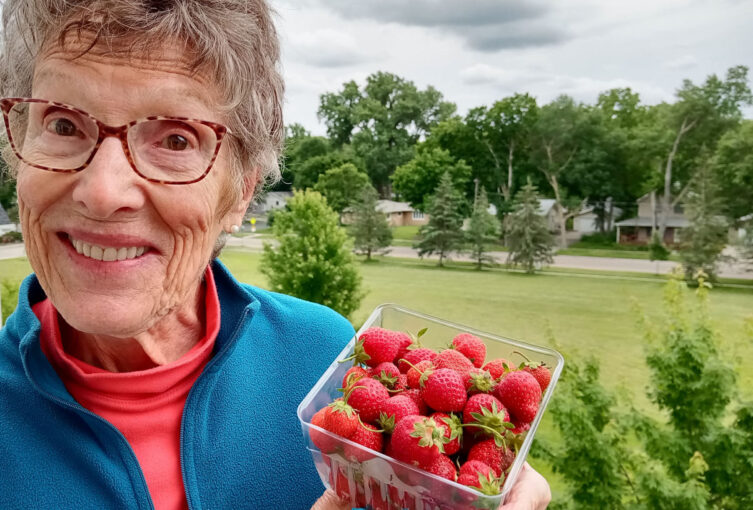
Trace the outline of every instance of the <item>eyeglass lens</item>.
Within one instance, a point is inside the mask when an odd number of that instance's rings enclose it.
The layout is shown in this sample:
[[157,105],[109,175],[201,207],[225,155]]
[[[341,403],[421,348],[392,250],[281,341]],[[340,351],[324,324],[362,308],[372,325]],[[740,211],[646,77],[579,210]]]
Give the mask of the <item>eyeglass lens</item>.
[[[94,151],[99,138],[99,126],[94,119],[75,110],[49,103],[19,102],[10,109],[8,116],[10,134],[21,159],[30,164],[60,170],[74,170],[84,165]],[[217,136],[212,127],[196,122],[168,119],[151,119],[137,122],[127,130],[128,147],[134,167],[144,176],[151,179],[169,181],[190,181],[204,174],[213,159],[217,145]]]

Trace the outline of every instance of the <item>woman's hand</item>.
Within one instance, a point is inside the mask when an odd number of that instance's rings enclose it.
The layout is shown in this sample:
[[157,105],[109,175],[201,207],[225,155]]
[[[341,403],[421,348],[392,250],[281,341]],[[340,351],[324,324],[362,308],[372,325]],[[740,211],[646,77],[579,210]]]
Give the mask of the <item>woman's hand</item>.
[[545,478],[536,471],[526,462],[523,466],[514,485],[510,491],[505,503],[501,506],[499,510],[542,510],[547,507],[551,499],[551,494],[549,486]]
[[[506,502],[498,510],[544,510],[548,505],[551,499],[551,493],[547,481],[526,462],[520,472],[517,479],[508,496]],[[332,490],[326,490],[310,510],[347,510],[351,508],[348,502],[343,502]]]

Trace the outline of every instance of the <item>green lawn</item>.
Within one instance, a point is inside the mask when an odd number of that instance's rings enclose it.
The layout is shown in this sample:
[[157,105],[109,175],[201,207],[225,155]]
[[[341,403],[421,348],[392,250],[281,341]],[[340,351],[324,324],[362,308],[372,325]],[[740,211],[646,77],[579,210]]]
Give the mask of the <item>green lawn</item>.
[[[623,258],[634,259],[649,260],[649,252],[638,250],[623,250],[611,248],[600,248],[592,247],[586,248],[576,247],[577,243],[571,247],[557,250],[557,254],[564,255],[587,256],[613,258]],[[680,256],[673,254],[668,259],[672,261],[680,261]]]
[[[548,330],[552,332],[565,358],[595,356],[601,361],[603,382],[610,388],[624,387],[636,396],[636,404],[645,409],[649,404],[644,395],[648,372],[644,363],[643,338],[630,307],[637,302],[651,318],[660,315],[664,279],[659,277],[609,277],[593,272],[554,270],[532,275],[500,270],[478,272],[463,264],[455,264],[445,269],[438,269],[433,262],[379,257],[373,263],[361,263],[360,267],[368,294],[351,319],[357,328],[378,304],[392,302],[433,315],[503,336],[548,346]],[[753,343],[744,328],[744,318],[753,315],[753,285],[746,288],[714,288],[711,293],[710,311],[723,348],[737,364],[743,398],[753,398],[753,372],[744,368],[744,360],[753,359]],[[240,280],[263,287],[267,285],[265,278],[259,271],[260,254],[227,249],[221,258]],[[0,261],[0,277],[19,280],[30,271],[25,259]],[[555,497],[562,489],[562,483],[542,463],[534,463],[550,479]],[[555,437],[552,424],[546,416],[539,434],[545,437]]]

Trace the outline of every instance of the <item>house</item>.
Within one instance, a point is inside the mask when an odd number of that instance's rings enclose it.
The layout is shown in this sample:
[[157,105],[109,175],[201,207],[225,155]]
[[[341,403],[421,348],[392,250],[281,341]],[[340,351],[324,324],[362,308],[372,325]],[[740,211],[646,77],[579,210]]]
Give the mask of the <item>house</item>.
[[[573,218],[573,230],[582,234],[588,234],[600,231],[598,221],[598,217],[593,206],[585,207],[577,214]],[[611,218],[604,218],[605,220],[604,230],[607,231],[611,230],[613,226],[613,220],[619,217],[624,211],[620,208],[612,205],[611,212]]]
[[[376,206],[376,210],[385,214],[390,227],[411,225],[415,225],[419,226],[428,223],[429,215],[413,208],[406,202],[400,202],[389,200],[378,200]],[[343,213],[341,220],[343,224],[350,224],[353,222],[350,208],[346,208]]]
[[557,200],[553,199],[539,199],[539,215],[544,216],[546,221],[549,232],[559,232],[559,224],[557,218],[557,214],[555,206]]
[[6,212],[0,204],[0,236],[8,232],[15,231],[17,230],[16,226],[9,218]]
[[253,215],[258,215],[263,216],[273,210],[281,209],[285,208],[287,202],[293,195],[293,193],[289,191],[271,191],[262,195],[260,199],[252,204],[249,213]]
[[[638,199],[638,217],[627,219],[616,223],[616,239],[618,243],[627,244],[648,244],[651,240],[652,231],[657,228],[662,214],[661,198],[657,195],[653,201],[655,205],[652,209],[652,193],[647,193]],[[680,242],[681,230],[689,226],[690,222],[685,215],[683,206],[679,203],[669,211],[663,240],[664,244],[676,244]]]

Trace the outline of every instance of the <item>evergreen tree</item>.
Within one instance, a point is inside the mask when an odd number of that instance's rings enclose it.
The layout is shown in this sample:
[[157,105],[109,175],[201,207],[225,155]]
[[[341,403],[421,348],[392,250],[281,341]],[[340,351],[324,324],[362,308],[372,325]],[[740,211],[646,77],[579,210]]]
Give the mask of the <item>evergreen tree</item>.
[[494,258],[489,254],[488,245],[495,242],[499,239],[501,229],[499,221],[495,216],[488,212],[489,204],[485,189],[482,187],[476,200],[466,234],[467,241],[470,245],[471,256],[477,265],[477,269],[481,270],[483,265],[493,265],[495,262]]
[[428,223],[419,229],[420,241],[414,246],[418,251],[419,256],[430,255],[435,253],[439,255],[439,266],[442,267],[444,259],[453,251],[457,251],[462,248],[463,238],[462,226],[463,220],[461,212],[463,205],[463,199],[454,187],[452,179],[449,173],[444,173],[434,195],[431,199],[428,212],[430,216]]
[[357,270],[354,257],[348,244],[349,240],[343,228],[338,226],[338,215],[327,205],[326,201],[318,192],[308,190],[296,192],[288,202],[288,210],[276,212],[273,233],[278,243],[277,247],[265,243],[261,271],[269,280],[271,290],[288,294],[327,306],[347,316],[357,309],[363,296],[361,288],[362,279]]
[[372,253],[385,250],[390,244],[392,240],[392,232],[389,227],[387,220],[384,214],[376,209],[378,195],[376,191],[370,184],[362,188],[357,199],[352,204],[353,223],[350,232],[354,239],[354,245],[357,252],[366,254],[367,260],[371,260]]
[[537,264],[553,262],[552,249],[554,242],[553,237],[549,231],[544,217],[539,214],[539,198],[536,187],[530,181],[516,194],[513,206],[513,211],[506,217],[506,239],[509,251],[507,263],[521,266],[529,273],[533,273]]
[[723,214],[723,206],[719,193],[718,187],[707,164],[702,164],[697,173],[685,203],[685,212],[690,222],[689,226],[682,231],[680,253],[687,280],[692,282],[696,277],[696,273],[700,270],[713,280],[715,279],[718,263],[724,259],[722,252],[727,243],[728,224]]

